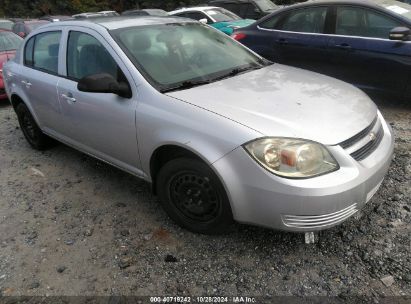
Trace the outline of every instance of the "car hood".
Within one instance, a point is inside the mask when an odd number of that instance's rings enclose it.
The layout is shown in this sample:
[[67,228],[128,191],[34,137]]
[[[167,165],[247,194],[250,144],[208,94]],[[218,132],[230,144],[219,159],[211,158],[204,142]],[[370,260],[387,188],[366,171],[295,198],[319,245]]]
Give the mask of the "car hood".
[[300,69],[277,64],[209,84],[189,89],[167,93],[170,96],[218,114],[260,132],[264,136],[292,137],[308,139],[328,145],[334,145],[342,142],[358,133],[367,127],[377,115],[377,107],[366,94],[351,85],[327,76]]

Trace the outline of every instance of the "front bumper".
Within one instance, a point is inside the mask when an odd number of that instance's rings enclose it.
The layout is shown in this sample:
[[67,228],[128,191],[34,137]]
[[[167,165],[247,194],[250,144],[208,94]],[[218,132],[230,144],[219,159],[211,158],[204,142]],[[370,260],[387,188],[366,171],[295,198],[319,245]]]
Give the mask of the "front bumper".
[[326,229],[341,223],[361,209],[377,190],[387,172],[392,158],[394,147],[394,140],[391,129],[380,114],[381,123],[384,130],[384,135],[377,149],[366,158],[360,161],[355,161],[340,145],[327,147],[339,163],[340,169],[331,173],[308,179],[289,179],[278,177],[259,166],[255,160],[250,157],[243,147],[239,147],[213,164],[215,171],[220,177],[228,194],[235,221],[252,224],[276,229],[306,232]]

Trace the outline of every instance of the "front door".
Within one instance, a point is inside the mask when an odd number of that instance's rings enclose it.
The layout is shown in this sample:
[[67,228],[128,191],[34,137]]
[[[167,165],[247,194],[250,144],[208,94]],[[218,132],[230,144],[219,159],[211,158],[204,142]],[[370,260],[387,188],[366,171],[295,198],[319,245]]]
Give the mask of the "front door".
[[329,49],[334,64],[334,68],[330,75],[343,80],[354,84],[364,89],[381,90],[399,93],[404,91],[410,76],[411,66],[409,54],[411,54],[411,42],[395,41],[389,39],[389,34],[392,29],[399,26],[404,26],[401,22],[396,20],[389,16],[367,8],[363,8],[355,6],[340,6],[336,8],[335,33],[329,41]]
[[69,31],[66,52],[67,77],[61,80],[58,85],[58,95],[61,103],[64,116],[64,135],[65,139],[83,150],[134,173],[139,174],[135,169],[140,167],[136,135],[135,117],[136,113],[136,97],[130,98],[123,98],[117,95],[109,93],[94,93],[82,92],[77,89],[78,80],[86,76],[101,73],[108,73],[120,82],[126,82],[131,89],[132,79],[124,65],[104,39],[97,39],[98,35],[91,31],[80,29]]

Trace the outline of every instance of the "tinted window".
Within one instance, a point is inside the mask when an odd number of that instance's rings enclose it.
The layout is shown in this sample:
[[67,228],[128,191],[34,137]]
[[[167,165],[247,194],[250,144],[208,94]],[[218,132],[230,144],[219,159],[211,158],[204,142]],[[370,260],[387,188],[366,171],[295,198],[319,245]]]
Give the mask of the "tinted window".
[[281,28],[282,30],[289,31],[297,32],[318,33],[323,33],[327,9],[326,7],[317,7],[315,8],[307,8],[299,10],[292,11],[285,20]]
[[212,23],[212,22],[205,14],[198,12],[186,12],[184,15],[184,17],[196,20],[198,21],[202,19],[207,19],[208,23]]
[[69,77],[77,80],[90,75],[101,73],[107,73],[113,76],[115,79],[120,80],[119,73],[119,68],[114,60],[102,44],[94,37],[88,34],[79,32],[71,31],[69,35],[67,51],[67,73]]
[[281,18],[281,15],[278,15],[278,14],[274,16],[265,21],[258,25],[261,26],[259,27],[270,29],[277,29],[278,27],[278,22]]
[[0,32],[0,51],[14,50],[18,49],[22,41],[23,41],[20,37],[15,34],[11,32]]
[[342,35],[381,38],[389,39],[389,33],[394,27],[401,26],[402,24],[389,17],[383,15],[373,11],[360,8],[350,7],[337,7],[336,34]]

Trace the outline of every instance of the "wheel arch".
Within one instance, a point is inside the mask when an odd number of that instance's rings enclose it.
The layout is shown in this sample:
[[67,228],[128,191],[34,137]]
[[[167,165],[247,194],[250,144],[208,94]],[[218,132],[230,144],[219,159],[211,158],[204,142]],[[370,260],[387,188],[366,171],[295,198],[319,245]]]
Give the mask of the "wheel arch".
[[194,151],[188,147],[173,143],[171,144],[164,144],[156,148],[151,155],[149,165],[151,181],[152,181],[152,189],[154,194],[158,193],[157,192],[156,185],[156,180],[159,172],[164,165],[168,162],[174,159],[185,157],[199,160],[211,167],[209,161],[204,157],[196,151]]

